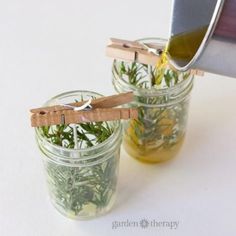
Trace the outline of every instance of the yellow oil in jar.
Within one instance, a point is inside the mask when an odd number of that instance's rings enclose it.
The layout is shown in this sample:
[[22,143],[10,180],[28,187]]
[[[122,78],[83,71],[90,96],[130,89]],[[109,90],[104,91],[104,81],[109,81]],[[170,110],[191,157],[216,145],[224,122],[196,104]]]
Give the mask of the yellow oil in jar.
[[[124,138],[124,147],[128,154],[137,159],[144,162],[154,163],[166,161],[176,156],[180,149],[183,143],[184,139],[184,132],[180,135],[175,138],[174,142],[168,143],[162,140],[151,140],[150,138],[147,142],[142,142],[142,137],[139,137],[135,132],[135,126],[131,123],[135,121],[130,121],[130,124],[125,133]],[[176,60],[180,62],[189,62],[193,58],[197,51],[206,33],[208,26],[204,26],[191,32],[187,32],[171,37],[156,66],[155,80],[155,84],[160,85],[163,79],[165,73],[165,69],[169,66],[169,59]],[[161,123],[160,121],[157,125],[164,126],[168,128],[162,131],[161,130],[161,135],[165,137],[171,136],[174,131],[174,127],[176,124],[176,120],[168,118],[164,118]],[[146,127],[144,125],[139,129],[143,132]],[[158,141],[160,143],[158,146]]]
[[131,156],[143,162],[151,163],[155,163],[162,162],[169,160],[175,157],[179,151],[183,143],[184,139],[184,135],[179,138],[177,142],[176,141],[173,145],[166,147],[161,147],[153,148],[148,146],[150,145],[137,145],[130,139],[129,135],[125,135],[124,138],[124,147],[127,153]]
[[[172,137],[174,128],[176,125],[176,121],[168,118],[167,119],[168,113],[164,112],[164,116],[158,123],[159,129],[158,127],[158,132],[162,138],[161,139],[149,137],[145,138],[143,134],[142,134],[145,130],[145,126],[142,124],[138,125],[137,121],[133,120],[129,121],[129,124],[124,135],[123,142],[124,147],[127,153],[131,156],[141,161],[150,163],[154,163],[166,161],[176,156],[182,145],[184,140],[184,132],[182,132],[171,142],[165,140],[165,138]],[[135,130],[139,128],[140,132],[139,136]]]

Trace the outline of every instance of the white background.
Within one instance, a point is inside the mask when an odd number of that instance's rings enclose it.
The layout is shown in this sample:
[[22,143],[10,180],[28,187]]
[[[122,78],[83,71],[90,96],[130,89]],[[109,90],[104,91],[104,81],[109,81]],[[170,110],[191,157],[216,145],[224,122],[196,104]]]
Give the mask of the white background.
[[[120,1],[108,0],[92,1],[70,0],[66,1],[56,0],[1,0],[0,7],[0,121],[1,126],[0,135],[1,154],[0,161],[0,236],[47,236],[130,235],[131,231],[136,235],[211,235],[218,236],[236,234],[236,215],[236,146],[236,117],[236,80],[210,74],[196,79],[192,97],[186,141],[179,155],[172,161],[159,165],[144,165],[128,157],[122,150],[117,201],[113,209],[109,214],[94,220],[81,222],[70,220],[62,216],[53,208],[48,198],[40,155],[35,143],[33,129],[30,128],[29,109],[40,105],[49,98],[64,91],[80,89],[92,90],[108,95],[114,93],[111,83],[111,60],[105,57],[105,47],[110,37],[133,39],[153,36],[168,38],[171,6],[171,0]],[[177,230],[154,228],[124,228],[112,229],[112,222],[128,220],[138,221],[142,219],[162,221],[175,220],[180,222]]]

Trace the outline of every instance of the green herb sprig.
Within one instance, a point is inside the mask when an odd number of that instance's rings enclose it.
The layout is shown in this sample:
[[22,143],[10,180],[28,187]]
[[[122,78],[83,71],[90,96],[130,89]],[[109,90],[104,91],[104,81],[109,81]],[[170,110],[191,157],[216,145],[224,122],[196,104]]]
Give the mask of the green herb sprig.
[[[116,152],[112,153],[110,157],[103,160],[103,156],[98,157],[101,161],[94,165],[90,160],[86,161],[82,161],[83,166],[73,166],[73,159],[71,165],[64,165],[59,163],[51,162],[44,158],[47,176],[47,180],[51,196],[55,206],[64,214],[73,218],[91,216],[101,213],[107,208],[114,197],[116,187],[119,156],[119,149]],[[77,142],[79,149],[83,149],[95,146],[105,141],[113,134],[114,130],[113,126],[107,122],[93,122],[91,123],[85,123],[76,125],[77,138]],[[54,126],[44,127],[40,128],[41,134],[51,143],[65,148],[72,149],[75,147],[73,125],[56,125]]]
[[[90,123],[84,123],[76,125],[77,134],[78,140],[77,138],[77,143],[80,148],[84,148],[91,147],[104,141],[109,138],[112,134],[113,133],[113,129],[109,126],[107,122],[92,122]],[[67,148],[74,148],[75,146],[74,139],[73,126],[71,125],[56,125],[54,126],[46,126],[41,128],[41,132],[43,133],[43,136],[47,138],[47,140],[53,144]]]
[[182,81],[187,79],[190,75],[190,72],[179,72],[175,70],[168,68],[159,68],[152,66],[150,71],[148,70],[148,66],[144,64],[140,64],[135,62],[130,63],[126,63],[122,61],[120,63],[119,61],[118,72],[120,77],[123,78],[127,79],[127,82],[132,85],[136,86],[138,88],[142,88],[149,89],[148,85],[151,81],[151,88],[163,88],[167,87],[169,88],[174,86]]

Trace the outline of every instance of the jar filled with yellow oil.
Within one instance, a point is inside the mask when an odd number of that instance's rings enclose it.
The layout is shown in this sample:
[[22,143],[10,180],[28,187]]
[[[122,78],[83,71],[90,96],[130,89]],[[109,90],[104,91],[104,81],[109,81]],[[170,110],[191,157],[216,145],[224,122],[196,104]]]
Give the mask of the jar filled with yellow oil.
[[115,60],[112,67],[113,77],[113,84],[117,92],[121,93],[130,91],[134,92],[135,98],[133,102],[126,106],[134,107],[138,107],[138,119],[130,120],[124,123],[124,131],[123,144],[126,151],[129,155],[141,161],[153,163],[162,162],[170,159],[176,156],[182,145],[184,140],[186,129],[190,96],[193,85],[193,77],[190,72],[179,72],[170,68],[168,64],[163,62],[156,66],[149,66],[133,62],[127,62]]

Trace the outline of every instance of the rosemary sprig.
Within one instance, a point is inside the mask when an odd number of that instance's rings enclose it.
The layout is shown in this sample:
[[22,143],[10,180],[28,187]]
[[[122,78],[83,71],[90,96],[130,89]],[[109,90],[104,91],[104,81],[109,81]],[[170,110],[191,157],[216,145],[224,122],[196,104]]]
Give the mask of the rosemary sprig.
[[148,66],[144,64],[141,64],[133,62],[129,64],[122,61],[120,63],[119,61],[118,72],[120,77],[126,79],[129,83],[130,84],[135,86],[138,88],[144,88],[148,89],[147,84],[149,83],[149,79],[147,78],[151,77],[151,87],[158,88],[172,87],[184,80],[185,80],[190,77],[190,72],[179,72],[175,70],[165,67],[157,68],[159,67],[151,67],[151,71],[148,71]]
[[[106,140],[106,139],[110,137],[113,132],[113,129],[109,126],[107,122],[93,122],[89,123],[84,123],[76,125],[76,127],[78,139],[77,141],[80,148],[84,148],[91,147]],[[61,146],[67,148],[74,148],[75,146],[73,134],[73,129],[72,125],[56,125],[54,126],[49,126],[43,127],[42,126],[41,131],[43,135],[47,140],[53,144]]]
[[129,66],[124,63],[126,62],[121,62],[120,65],[119,74],[122,78],[123,77],[125,76],[128,80],[129,83],[135,86],[140,87],[146,88],[147,86],[148,81],[145,80],[145,76],[146,77],[143,73],[143,71],[146,71],[147,73],[147,65],[139,64],[138,64],[134,62]]
[[[117,169],[119,157],[119,151],[117,150],[116,152],[112,153],[110,157],[103,160],[101,155],[96,161],[101,160],[101,161],[94,165],[90,160],[82,160],[83,166],[80,167],[71,165],[65,165],[45,160],[45,164],[47,176],[47,181],[52,199],[57,208],[64,214],[73,218],[82,216],[80,217],[92,216],[103,212],[109,205],[111,203],[115,193],[117,178]],[[107,140],[113,133],[114,129],[110,122],[93,122],[93,123],[76,124],[78,146],[81,149],[92,147]],[[67,148],[72,149],[75,147],[72,125],[57,125],[55,126],[45,127],[39,128],[41,133],[50,143]]]

